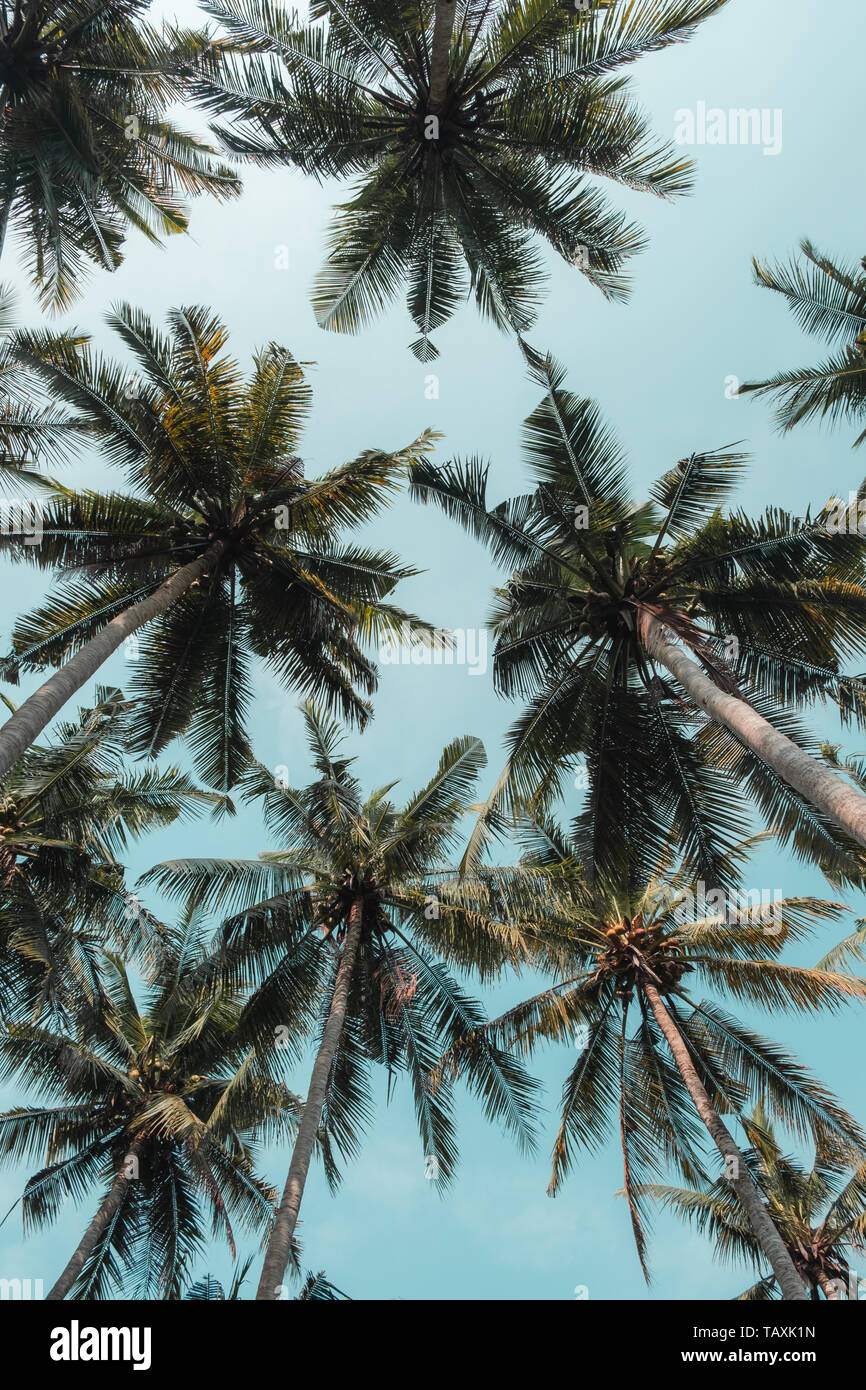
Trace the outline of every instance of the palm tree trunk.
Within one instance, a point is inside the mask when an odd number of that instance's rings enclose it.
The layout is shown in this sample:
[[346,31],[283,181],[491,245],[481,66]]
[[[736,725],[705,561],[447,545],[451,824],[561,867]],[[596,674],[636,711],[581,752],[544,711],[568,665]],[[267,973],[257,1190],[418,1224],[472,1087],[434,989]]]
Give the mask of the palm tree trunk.
[[[71,1289],[85,1264],[122,1204],[131,1178],[124,1165],[115,1176],[110,1189],[87,1228],[80,1242],[59,1278],[46,1296],[45,1301],[62,1301]],[[140,1157],[141,1149],[139,1141],[133,1141],[127,1157]]]
[[139,628],[164,612],[187,591],[224,549],[224,542],[218,541],[196,559],[175,572],[150,596],[120,613],[83,646],[23,703],[0,730],[0,778],[6,773],[68,701],[121,645],[125,639]]
[[726,727],[782,779],[862,845],[866,847],[866,796],[836,773],[805,752],[764,718],[746,701],[722,690],[712,681],[682,647],[668,641],[658,619],[650,618],[647,629],[646,650],[652,658],[667,668],[691,698],[716,724]]
[[784,1300],[806,1301],[807,1297],[804,1287],[782,1238],[768,1215],[761,1197],[748,1171],[743,1156],[713,1105],[698,1075],[686,1043],[654,985],[645,981],[643,988],[657,1022],[668,1043],[678,1070],[702,1121],[730,1170],[735,1174],[730,1180],[748,1218],[760,1246],[772,1268]]
[[440,110],[446,97],[450,63],[450,50],[453,27],[456,14],[456,0],[435,0],[435,12],[430,65],[430,86],[428,102],[428,112],[435,113]]
[[278,1301],[291,1250],[291,1244],[324,1106],[328,1084],[345,1022],[350,987],[356,963],[363,919],[363,900],[355,899],[350,910],[349,924],[335,983],[328,1016],[312,1072],[309,1088],[293,1151],[286,1183],[267,1249],[256,1297],[257,1301]]

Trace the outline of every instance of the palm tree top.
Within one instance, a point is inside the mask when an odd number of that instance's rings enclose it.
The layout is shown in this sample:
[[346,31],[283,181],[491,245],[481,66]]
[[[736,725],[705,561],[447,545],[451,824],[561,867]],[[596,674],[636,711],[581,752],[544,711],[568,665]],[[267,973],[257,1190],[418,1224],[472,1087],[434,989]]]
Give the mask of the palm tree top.
[[779,959],[787,946],[810,938],[822,923],[839,919],[843,906],[813,898],[788,898],[774,905],[772,922],[765,907],[734,896],[722,908],[702,905],[700,889],[669,848],[646,880],[587,875],[581,846],[550,819],[525,818],[520,824],[527,905],[536,898],[526,942],[528,952],[543,946],[545,923],[562,958],[553,984],[516,1005],[452,1049],[441,1066],[459,1075],[480,1041],[528,1057],[545,1044],[577,1047],[577,1058],[563,1085],[561,1121],[554,1146],[549,1194],[556,1195],[581,1150],[596,1151],[617,1128],[623,1153],[625,1185],[637,1250],[648,1279],[646,1182],[672,1164],[691,1182],[707,1179],[703,1134],[679,1072],[672,1062],[647,993],[655,991],[687,1046],[713,1108],[742,1121],[746,1100],[760,1098],[798,1137],[809,1137],[849,1158],[862,1150],[861,1129],[836,1099],[795,1057],[733,1016],[717,999],[694,996],[696,987],[762,1009],[814,1013],[866,997],[866,981],[850,975],[790,966]]
[[127,891],[120,857],[132,838],[222,803],[221,797],[198,789],[188,775],[175,768],[132,773],[123,765],[134,709],[119,690],[97,688],[95,704],[57,727],[50,744],[34,745],[0,782],[0,968],[5,986],[2,1010],[5,1017],[36,1012],[47,1004],[65,1019],[100,1006],[99,947],[107,944],[125,951],[131,961],[150,965],[163,949],[164,927]]
[[0,1075],[29,1082],[40,1092],[40,1105],[13,1109],[0,1118],[0,1151],[39,1158],[46,1165],[28,1181],[23,1198],[24,1226],[39,1228],[54,1219],[62,1201],[114,1177],[126,1161],[135,1163],[118,1212],[79,1276],[77,1297],[103,1297],[123,1278],[131,1281],[137,1297],[172,1297],[193,1260],[202,1256],[210,1226],[225,1237],[234,1254],[233,1224],[260,1235],[272,1217],[274,1192],[254,1171],[259,1145],[292,1132],[301,1106],[296,1097],[259,1067],[236,1031],[243,1002],[231,987],[214,985],[203,995],[199,977],[206,952],[201,923],[189,916],[170,932],[156,980],[136,992],[119,957],[106,956],[104,1008],[95,1031],[81,1037],[30,1024],[9,1025],[0,1043]]
[[594,403],[567,390],[563,366],[526,348],[531,377],[545,393],[524,427],[524,454],[533,489],[497,505],[488,500],[488,467],[475,458],[440,467],[426,460],[412,469],[412,494],[421,502],[435,504],[486,545],[510,578],[496,591],[489,625],[495,636],[494,681],[499,693],[527,702],[509,734],[509,763],[494,792],[521,801],[553,794],[578,757],[584,757],[588,783],[583,831],[603,867],[625,856],[645,879],[667,843],[672,822],[680,828],[685,855],[709,884],[724,878],[726,858],[740,837],[740,812],[728,793],[732,773],[744,781],[766,824],[783,828],[801,854],[814,854],[856,881],[862,875],[858,850],[728,731],[707,721],[649,652],[649,633],[660,624],[695,657],[715,685],[748,701],[799,744],[817,747],[788,706],[826,700],[836,702],[844,719],[866,719],[866,682],[845,672],[845,663],[866,650],[866,589],[863,584],[864,540],[855,528],[832,528],[830,507],[800,518],[772,505],[757,517],[724,506],[743,476],[748,457],[733,446],[685,457],[655,483],[646,502],[633,502],[624,453]]
[[[747,1125],[752,1144],[744,1156],[796,1266],[813,1298],[823,1295],[838,1298],[840,1282],[848,1297],[851,1251],[862,1246],[866,1232],[866,1165],[854,1167],[832,1149],[817,1152],[810,1171],[795,1157],[785,1155],[763,1107],[757,1106]],[[727,1181],[720,1180],[694,1190],[648,1183],[644,1193],[685,1218],[701,1232],[713,1238],[720,1259],[733,1263],[748,1262],[759,1272],[766,1263]],[[768,1300],[779,1297],[773,1274],[766,1275],[739,1296],[742,1301]]]
[[[299,1058],[310,1034],[320,1029],[351,924],[361,913],[357,963],[322,1124],[343,1153],[351,1156],[372,1108],[368,1077],[371,1064],[409,1074],[426,1155],[436,1156],[443,1185],[451,1178],[456,1162],[451,1094],[447,1082],[433,1088],[430,1076],[442,1051],[473,1033],[483,1021],[483,1011],[444,967],[443,960],[491,977],[517,956],[521,936],[460,882],[449,861],[469,794],[486,760],[482,742],[466,735],[446,746],[433,777],[399,808],[390,797],[394,782],[365,795],[343,750],[340,726],[309,702],[303,712],[317,780],[302,790],[281,783],[266,767],[252,761],[240,783],[244,797],[262,803],[266,824],[282,847],[252,860],[183,859],[159,863],[141,882],[223,920],[213,964],[233,981],[254,986],[238,1030],[272,1060]],[[480,1044],[466,1075],[489,1117],[505,1125],[523,1145],[532,1145],[531,1083],[519,1064],[500,1050]]]
[[605,294],[618,299],[627,293],[622,266],[643,244],[643,236],[589,181],[596,176],[669,198],[691,187],[691,166],[666,142],[656,140],[619,71],[645,54],[689,38],[726,0],[658,0],[637,7],[596,0],[581,9],[557,0],[447,0],[394,7],[390,0],[315,0],[307,26],[271,0],[214,0],[205,6],[241,50],[220,57],[197,81],[198,99],[219,119],[215,131],[229,152],[267,165],[292,164],[319,178],[351,176],[359,180],[354,198],[337,210],[326,262],[312,299],[322,327],[355,333],[408,281],[407,305],[420,335],[411,348],[423,362],[437,356],[430,337],[471,290],[480,309],[503,329],[523,333],[534,319],[546,275],[531,238],[537,232]]
[[211,35],[165,24],[158,29],[143,20],[151,0],[14,0],[2,0],[0,7],[0,249],[11,226],[22,243],[29,270],[44,305],[57,309],[66,307],[80,290],[88,261],[110,271],[121,263],[125,233],[132,226],[156,243],[163,234],[185,231],[188,219],[178,195],[210,192],[223,199],[241,191],[236,173],[214,158],[216,151],[166,120],[168,105],[183,98],[191,72],[206,69],[215,46]]
[[249,378],[226,352],[226,325],[205,307],[173,310],[165,334],[142,312],[120,304],[108,322],[134,359],[134,370],[96,353],[89,339],[78,334],[20,333],[14,351],[47,393],[66,402],[103,450],[108,462],[125,470],[131,493],[56,492],[45,506],[42,543],[24,556],[15,536],[0,536],[0,546],[8,556],[60,572],[59,582],[46,604],[16,624],[6,675],[59,663],[101,629],[112,616],[154,591],[180,567],[200,558],[204,571],[181,600],[141,635],[139,661],[129,686],[138,706],[131,747],[155,755],[185,728],[204,779],[226,792],[236,778],[246,752],[245,721],[252,694],[249,666],[257,656],[287,685],[318,696],[353,720],[367,720],[377,671],[361,647],[400,630],[404,622],[425,631],[428,626],[385,601],[400,579],[417,572],[390,552],[341,542],[341,535],[373,517],[394,497],[407,470],[433,443],[430,431],[396,453],[372,448],[318,479],[307,479],[297,451],[312,396],[301,366],[287,349],[272,342],[257,354]]

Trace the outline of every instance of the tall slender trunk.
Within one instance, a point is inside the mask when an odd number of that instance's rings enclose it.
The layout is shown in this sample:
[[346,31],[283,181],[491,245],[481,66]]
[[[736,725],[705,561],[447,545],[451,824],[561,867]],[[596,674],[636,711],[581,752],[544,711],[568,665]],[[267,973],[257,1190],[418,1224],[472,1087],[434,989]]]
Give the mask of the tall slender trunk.
[[446,96],[450,65],[450,46],[456,12],[456,0],[435,0],[434,27],[431,50],[430,85],[428,104],[428,113],[436,113],[441,109]]
[[329,1078],[338,1049],[347,1013],[349,991],[357,958],[363,918],[363,899],[357,898],[350,909],[348,929],[336,978],[328,1016],[312,1072],[309,1088],[293,1151],[286,1183],[267,1249],[256,1297],[257,1301],[278,1301],[290,1254],[293,1235],[324,1106]]
[[[125,1196],[129,1182],[135,1180],[127,1173],[125,1164],[115,1176],[110,1189],[87,1228],[61,1275],[46,1296],[45,1301],[62,1301],[69,1292],[91,1254],[116,1214]],[[141,1153],[140,1141],[132,1141],[127,1157],[139,1158]]]
[[787,1248],[767,1212],[761,1197],[750,1175],[738,1146],[712,1104],[695,1068],[687,1045],[655,986],[645,980],[643,988],[657,1022],[668,1043],[677,1068],[702,1121],[731,1172],[730,1181],[743,1207],[762,1250],[770,1263],[784,1300],[806,1301],[807,1295]]
[[123,611],[104,626],[20,706],[0,730],[0,777],[5,774],[69,700],[133,632],[167,610],[176,600],[183,596],[223,550],[224,542],[218,541],[196,559],[175,572],[149,597]]
[[866,796],[837,773],[821,764],[765,719],[747,702],[723,691],[712,681],[682,647],[668,641],[658,619],[652,618],[648,625],[646,648],[651,657],[668,669],[692,699],[715,723],[726,727],[787,783],[862,845],[866,846]]

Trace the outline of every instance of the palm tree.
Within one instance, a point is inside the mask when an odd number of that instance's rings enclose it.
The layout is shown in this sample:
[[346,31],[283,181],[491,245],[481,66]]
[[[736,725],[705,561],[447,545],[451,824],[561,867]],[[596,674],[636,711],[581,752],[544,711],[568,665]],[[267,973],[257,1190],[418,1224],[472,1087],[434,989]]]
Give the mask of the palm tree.
[[50,746],[34,745],[0,782],[0,1017],[39,1016],[47,1005],[58,1019],[66,1021],[83,1006],[98,1007],[101,993],[100,946],[110,945],[148,966],[162,947],[162,925],[125,889],[123,869],[117,858],[135,836],[221,802],[217,795],[197,790],[188,776],[175,768],[129,773],[123,761],[134,709],[119,690],[97,689],[94,708],[80,710],[76,721],[60,724]]
[[699,24],[721,9],[726,0],[651,0],[647,3],[570,5],[558,0],[413,0],[396,11],[390,0],[316,0],[306,27],[271,0],[211,0],[204,7],[246,52],[218,55],[194,85],[201,103],[220,119],[214,131],[230,153],[267,166],[289,164],[317,178],[353,177],[353,198],[339,207],[330,231],[328,259],[317,281],[312,301],[321,327],[354,334],[407,284],[407,306],[420,335],[411,348],[422,362],[437,356],[430,337],[469,293],[500,329],[523,334],[534,320],[546,274],[532,239],[537,233],[609,298],[623,299],[629,287],[622,267],[644,244],[643,236],[592,182],[599,177],[669,199],[691,190],[691,164],[653,135],[620,70],[646,54],[690,38]]
[[407,465],[429,447],[429,434],[396,454],[371,449],[317,480],[304,480],[302,462],[295,453],[311,394],[300,367],[287,350],[272,343],[258,354],[249,381],[223,349],[228,335],[219,318],[202,308],[177,309],[169,315],[169,333],[161,334],[145,314],[123,305],[108,321],[135,358],[140,376],[96,355],[88,340],[75,335],[21,335],[18,354],[50,394],[72,405],[104,448],[107,461],[125,467],[132,493],[59,492],[45,508],[42,544],[25,548],[13,536],[0,536],[0,549],[13,559],[60,571],[63,579],[42,608],[17,622],[5,673],[59,667],[0,730],[0,775],[7,770],[69,699],[125,641],[148,624],[129,689],[137,704],[130,748],[152,756],[186,730],[202,778],[227,792],[246,754],[245,719],[251,698],[250,661],[259,656],[286,686],[322,697],[348,717],[364,721],[371,711],[362,696],[376,688],[376,670],[357,643],[398,629],[409,616],[383,602],[400,578],[415,573],[390,553],[339,543],[340,533],[373,517],[391,498]]
[[[631,502],[622,452],[594,404],[565,390],[563,368],[528,349],[531,372],[546,394],[525,425],[524,445],[534,490],[492,507],[486,499],[487,471],[476,459],[438,469],[425,461],[412,470],[412,493],[421,501],[435,503],[490,547],[496,561],[514,573],[497,593],[491,623],[495,638],[494,679],[500,693],[528,700],[509,736],[509,760],[488,805],[547,795],[582,755],[587,791],[580,832],[586,860],[618,873],[628,859],[647,875],[676,826],[687,863],[712,886],[725,874],[730,850],[741,834],[741,808],[730,798],[733,779],[800,855],[811,854],[838,875],[860,881],[866,840],[866,795],[810,752],[818,747],[791,709],[831,699],[847,721],[866,719],[866,680],[844,674],[843,661],[866,650],[865,538],[854,529],[831,529],[826,513],[800,519],[774,506],[757,518],[721,506],[742,474],[746,456],[730,449],[691,454],[658,480],[644,504]],[[468,865],[484,840],[483,818],[469,845]]]
[[240,192],[238,175],[215,159],[216,151],[166,119],[170,104],[183,98],[191,72],[208,68],[209,35],[164,25],[160,31],[142,21],[150,0],[0,0],[0,252],[11,223],[43,305],[64,309],[80,289],[87,261],[111,271],[120,264],[126,231],[132,226],[157,243],[162,234],[185,231],[188,222],[179,194],[213,193],[222,200]]
[[[777,422],[785,433],[806,420],[821,418],[834,423],[851,421],[860,428],[866,419],[866,258],[857,266],[844,267],[821,255],[808,240],[801,241],[802,260],[773,265],[757,260],[753,261],[757,285],[781,293],[800,327],[838,349],[834,356],[815,366],[783,372],[763,382],[745,384],[739,390],[770,397],[777,403]],[[855,447],[866,441],[866,427],[855,441]]]
[[[142,880],[203,909],[235,909],[224,925],[222,970],[256,986],[239,1025],[239,1035],[251,1038],[266,1058],[298,1058],[311,1030],[321,1030],[305,1106],[256,1298],[276,1300],[286,1267],[315,1142],[322,1131],[346,1157],[354,1153],[371,1107],[368,1078],[371,1063],[409,1073],[429,1176],[445,1185],[454,1171],[456,1154],[449,1087],[432,1089],[429,1076],[442,1050],[476,1031],[484,1015],[446,970],[441,959],[478,962],[487,975],[515,956],[516,932],[464,906],[446,859],[468,796],[486,759],[479,739],[458,738],[444,750],[435,775],[400,809],[388,798],[394,782],[365,797],[341,748],[340,726],[308,704],[303,711],[318,779],[303,791],[277,784],[271,771],[253,762],[241,783],[245,797],[262,801],[266,823],[285,847],[256,861],[180,860],[157,865]],[[532,1142],[530,1083],[522,1068],[498,1048],[478,1045],[467,1078],[490,1118],[504,1123],[524,1146]]]
[[748,1095],[764,1101],[794,1131],[851,1154],[864,1142],[855,1123],[798,1061],[708,1000],[696,1001],[686,987],[691,974],[715,990],[763,1008],[811,1012],[837,1009],[848,1000],[866,997],[866,979],[784,965],[778,959],[785,944],[806,938],[817,923],[838,916],[838,905],[808,898],[788,899],[773,905],[772,921],[763,906],[729,900],[722,912],[703,908],[698,887],[674,867],[669,851],[657,875],[637,887],[632,880],[589,879],[579,845],[549,819],[523,823],[527,870],[537,875],[539,900],[559,935],[571,930],[571,955],[554,984],[511,1009],[450,1050],[441,1066],[442,1074],[459,1075],[479,1044],[531,1054],[544,1042],[578,1043],[579,1055],[564,1084],[561,1120],[554,1147],[550,1195],[556,1194],[579,1149],[598,1149],[616,1123],[622,1148],[626,1194],[637,1251],[647,1279],[646,1240],[641,1183],[665,1164],[675,1164],[690,1182],[704,1176],[701,1125],[725,1160],[727,1180],[756,1244],[772,1268],[786,1299],[805,1298],[798,1274],[723,1115],[740,1118]]
[[[866,1164],[854,1170],[837,1156],[817,1154],[811,1172],[794,1158],[785,1156],[760,1106],[747,1126],[753,1144],[744,1157],[811,1299],[839,1301],[841,1296],[857,1299],[858,1279],[850,1267],[850,1251],[862,1247],[866,1236]],[[648,1184],[642,1192],[681,1216],[703,1234],[712,1236],[720,1259],[750,1263],[758,1274],[765,1265],[760,1249],[727,1182],[722,1180],[694,1189]],[[779,1298],[776,1276],[769,1272],[739,1296],[740,1301],[764,1301]]]
[[253,1054],[238,1039],[241,998],[229,987],[202,989],[200,972],[204,955],[200,925],[187,918],[169,942],[157,976],[140,1006],[119,957],[107,957],[106,1008],[94,1037],[67,1036],[33,1024],[10,1025],[0,1043],[0,1075],[25,1079],[40,1092],[38,1104],[13,1109],[0,1116],[0,1153],[19,1158],[44,1156],[45,1166],[29,1180],[22,1198],[25,1229],[39,1229],[54,1218],[63,1200],[103,1188],[97,1211],[47,1298],[103,1298],[121,1284],[129,1297],[175,1297],[190,1261],[202,1255],[209,1226],[224,1235],[234,1255],[233,1221],[249,1232],[262,1232],[272,1218],[276,1194],[254,1171],[258,1145],[293,1131],[298,1113],[297,1098],[261,1070]]

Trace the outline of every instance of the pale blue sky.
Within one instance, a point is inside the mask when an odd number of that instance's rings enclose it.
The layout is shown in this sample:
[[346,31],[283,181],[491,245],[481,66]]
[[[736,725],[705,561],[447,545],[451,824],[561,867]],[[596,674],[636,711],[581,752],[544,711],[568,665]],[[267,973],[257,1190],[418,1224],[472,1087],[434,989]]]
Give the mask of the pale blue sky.
[[[549,295],[530,340],[566,362],[571,388],[598,400],[632,456],[635,496],[682,455],[744,439],[756,458],[741,500],[754,509],[772,504],[799,510],[860,484],[866,462],[849,449],[853,432],[808,428],[781,440],[765,403],[726,397],[727,378],[748,380],[815,357],[822,349],[801,335],[780,302],[751,284],[750,256],[784,257],[804,234],[842,260],[857,260],[866,251],[860,132],[849,111],[862,84],[863,16],[861,0],[836,0],[831,21],[807,0],[734,0],[692,43],[646,60],[632,71],[659,134],[673,136],[677,111],[698,106],[781,109],[783,147],[776,158],[753,146],[697,147],[698,183],[693,197],[671,205],[615,190],[613,194],[651,233],[651,249],[632,264],[634,292],[629,306],[612,306],[551,254]],[[313,362],[314,411],[302,451],[309,477],[370,446],[401,446],[428,425],[444,433],[436,458],[477,453],[491,458],[495,500],[523,487],[519,426],[536,403],[537,388],[526,381],[517,347],[467,306],[436,337],[442,356],[433,366],[420,366],[405,347],[416,333],[400,303],[356,339],[320,332],[308,304],[309,285],[322,257],[323,231],[336,191],[290,173],[247,171],[244,197],[226,208],[201,200],[193,207],[192,234],[160,251],[133,237],[117,274],[98,274],[68,320],[107,340],[101,319],[112,300],[127,299],[157,316],[175,304],[208,303],[227,320],[233,352],[245,363],[254,347],[273,339]],[[463,1160],[459,1184],[443,1202],[430,1190],[405,1084],[377,1113],[375,1125],[335,1200],[316,1171],[307,1186],[301,1231],[306,1263],[358,1298],[573,1299],[576,1286],[588,1286],[590,1299],[730,1297],[747,1278],[713,1266],[708,1247],[668,1219],[658,1219],[651,1257],[656,1282],[648,1295],[632,1247],[616,1149],[582,1162],[555,1202],[544,1196],[559,1088],[574,1058],[561,1048],[538,1060],[549,1112],[538,1156],[522,1160],[467,1100],[461,1106]],[[407,793],[428,777],[445,742],[466,731],[484,738],[493,776],[501,764],[503,732],[517,710],[494,697],[491,676],[469,677],[464,668],[384,668],[374,722],[355,744],[360,772],[371,786],[401,775]],[[371,533],[425,572],[401,588],[398,601],[447,628],[481,626],[495,574],[484,551],[439,515],[403,501]],[[852,1010],[832,1020],[760,1020],[759,1026],[794,1048],[863,1119],[862,1018]],[[269,847],[256,812],[245,811],[234,821],[153,835],[129,857],[131,877],[158,860],[179,853],[248,855]],[[89,1217],[91,1205],[67,1212],[54,1230],[24,1243],[15,1215],[0,1229],[0,1275],[54,1279]],[[308,773],[294,700],[262,675],[252,724],[257,756],[303,783]],[[750,878],[753,885],[830,895],[819,875],[765,852]],[[36,575],[4,566],[0,638],[4,647],[15,615],[41,591]],[[0,1210],[20,1192],[24,1171],[0,1173]],[[105,481],[100,465],[84,459],[68,477],[92,485]],[[491,1009],[518,996],[530,983],[521,980],[488,997]],[[197,9],[187,0],[157,8],[194,23]],[[282,1186],[288,1157],[273,1153],[268,1174]],[[125,662],[118,656],[102,676],[123,685]],[[33,324],[39,316],[22,288],[21,320]],[[440,399],[425,399],[425,376],[439,376]],[[229,1258],[219,1250],[209,1267],[225,1274]],[[280,247],[289,248],[289,270],[274,268]],[[809,964],[820,951],[808,949],[797,959]]]

